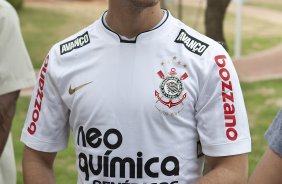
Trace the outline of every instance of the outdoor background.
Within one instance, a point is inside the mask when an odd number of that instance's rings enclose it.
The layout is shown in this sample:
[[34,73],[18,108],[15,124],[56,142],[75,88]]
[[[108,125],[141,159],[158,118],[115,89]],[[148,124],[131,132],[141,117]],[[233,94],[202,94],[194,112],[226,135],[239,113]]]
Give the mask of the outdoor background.
[[[276,114],[282,106],[282,69],[276,66],[281,63],[282,43],[282,1],[274,0],[249,0],[244,3],[242,38],[242,57],[234,60],[241,82],[248,114],[252,138],[252,152],[249,157],[249,173],[251,174],[267,145],[264,139],[264,133],[274,118]],[[107,5],[107,1],[103,0],[84,1],[64,0],[66,1],[48,0],[26,0],[23,9],[18,12],[20,17],[22,32],[35,69],[39,69],[45,57],[52,45],[97,20],[106,9]],[[18,102],[16,115],[13,122],[12,134],[13,134],[18,177],[17,178],[19,184],[23,183],[22,178],[22,168],[21,164],[23,145],[19,140],[30,100],[30,90],[26,90],[22,94]],[[58,184],[72,183],[76,183],[77,176],[75,162],[74,145],[71,137],[68,149],[58,154],[55,163],[55,173]],[[203,32],[205,0],[183,0],[184,3],[183,20],[186,24],[199,31]],[[235,4],[232,2],[226,15],[225,24],[225,34],[230,50],[230,55],[233,56],[234,51],[233,47],[234,43],[235,19]],[[172,13],[177,15],[177,7],[172,0],[167,0],[168,6]]]

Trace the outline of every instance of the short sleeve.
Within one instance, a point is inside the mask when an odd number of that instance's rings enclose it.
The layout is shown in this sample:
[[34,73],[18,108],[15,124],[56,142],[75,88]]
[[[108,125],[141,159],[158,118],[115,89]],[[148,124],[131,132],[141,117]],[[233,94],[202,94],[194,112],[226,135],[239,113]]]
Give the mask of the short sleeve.
[[282,110],[280,110],[276,117],[272,123],[272,124],[267,131],[265,135],[265,137],[271,149],[282,157]]
[[251,151],[251,142],[247,116],[244,101],[238,77],[232,62],[229,56],[222,46],[218,45],[217,46],[214,52],[207,54],[206,62],[209,62],[207,70],[202,82],[203,86],[199,86],[200,92],[195,108],[196,108],[196,113],[195,117],[197,122],[197,128],[204,154],[211,156],[224,156],[241,154]]
[[37,83],[34,89],[26,119],[24,127],[22,131],[21,141],[29,147],[36,150],[46,152],[57,152],[62,150],[66,148],[68,143],[69,134],[70,130],[68,120],[69,115],[69,111],[67,107],[64,103],[59,92],[57,83],[58,71],[56,74],[56,65],[57,61],[55,52],[52,49],[49,54],[46,58],[40,71]]
[[19,21],[17,14],[13,7],[5,1],[2,1],[0,8],[0,95],[25,88],[33,86],[35,82],[35,75],[33,67],[22,37]]

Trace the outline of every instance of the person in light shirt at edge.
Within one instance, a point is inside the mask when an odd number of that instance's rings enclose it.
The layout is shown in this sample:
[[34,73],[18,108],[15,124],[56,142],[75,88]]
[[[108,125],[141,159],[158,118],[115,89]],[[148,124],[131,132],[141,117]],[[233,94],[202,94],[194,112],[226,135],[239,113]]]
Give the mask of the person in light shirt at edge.
[[265,134],[265,137],[268,143],[268,146],[265,152],[257,166],[249,181],[249,184],[263,184],[267,183],[272,184],[281,184],[282,182],[282,172],[281,174],[282,168],[282,108],[272,123]]
[[17,173],[15,160],[13,142],[11,130],[13,119],[16,109],[16,105],[21,89],[33,86],[35,82],[35,75],[33,67],[22,37],[20,26],[20,22],[16,11],[12,5],[5,0],[0,0],[0,184],[16,184],[17,180]]

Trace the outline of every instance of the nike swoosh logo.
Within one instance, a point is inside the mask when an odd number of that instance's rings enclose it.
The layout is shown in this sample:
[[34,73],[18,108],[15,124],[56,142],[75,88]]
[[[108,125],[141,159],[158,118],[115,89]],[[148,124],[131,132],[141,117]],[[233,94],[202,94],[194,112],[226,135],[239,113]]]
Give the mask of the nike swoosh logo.
[[69,90],[69,94],[72,95],[73,94],[80,89],[93,82],[93,81],[86,83],[74,88],[73,89],[70,85]]

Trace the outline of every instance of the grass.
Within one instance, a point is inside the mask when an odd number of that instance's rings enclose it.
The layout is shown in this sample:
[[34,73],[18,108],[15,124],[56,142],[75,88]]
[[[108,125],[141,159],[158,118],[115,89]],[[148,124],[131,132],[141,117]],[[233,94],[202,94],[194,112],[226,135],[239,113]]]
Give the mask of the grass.
[[[17,111],[15,117],[13,121],[12,133],[13,137],[15,152],[16,163],[17,173],[17,182],[18,184],[22,184],[23,182],[22,169],[22,163],[21,165],[23,150],[23,145],[20,141],[21,132],[22,130],[29,104],[30,98],[26,97],[20,97],[17,104]],[[65,151],[58,153],[57,158],[55,161],[55,172],[57,183],[65,184],[66,183],[70,184],[75,183],[76,183],[77,179],[77,175],[76,171],[75,160],[74,147],[73,140],[74,139],[70,138],[69,145],[67,149]]]
[[[282,105],[282,85],[281,87],[282,80],[273,80],[269,81],[260,82],[252,83],[243,83],[242,88],[244,95],[247,110],[249,119],[250,128],[252,139],[252,152],[249,156],[249,173],[252,173],[258,161],[262,155],[264,151],[267,146],[266,142],[263,136],[268,127],[281,107]],[[75,165],[75,157],[74,150],[73,139],[70,139],[69,146],[66,150],[58,154],[55,163],[55,173],[58,184],[72,183],[76,183],[77,175]],[[17,107],[17,111],[16,115],[14,119],[12,132],[13,132],[14,143],[18,177],[17,180],[19,184],[23,183],[22,178],[22,172],[21,165],[23,144],[19,142],[22,127],[24,122],[28,107],[29,101],[30,99],[26,97],[20,97]]]
[[[242,24],[242,46],[241,50],[243,56],[265,50],[265,49],[273,47],[277,45],[282,44],[282,41],[281,26],[272,24],[272,23],[254,18],[252,18],[244,16]],[[235,35],[234,37],[235,23],[235,16],[231,14],[227,14],[225,18],[224,31],[226,35],[226,39],[229,47],[229,52],[231,56],[233,55],[234,51],[234,41]]]
[[30,8],[26,8],[19,12],[21,22],[21,26],[26,45],[29,52],[35,68],[40,68],[42,63],[43,59],[47,54],[52,45],[53,44],[64,37],[61,30],[63,29],[64,25],[69,22],[67,15],[56,12],[40,9]]
[[[268,48],[270,48],[276,45],[278,45],[282,43],[282,41],[281,37],[270,37],[272,38],[264,37],[247,37],[242,40],[242,46],[241,51],[243,56],[256,52],[262,51]],[[227,43],[228,41],[229,49],[229,54],[232,55],[234,54],[234,47],[231,45],[234,45],[234,38],[228,38]]]
[[253,83],[243,83],[242,86],[243,91],[247,110],[249,119],[250,128],[252,139],[252,152],[249,157],[249,170],[251,174],[256,164],[267,146],[266,142],[263,137],[265,132],[277,113],[282,106],[282,88],[281,84],[282,80],[272,80],[270,81],[259,82]]
[[51,48],[55,43],[64,39],[69,36],[78,31],[87,25],[92,21],[88,19],[83,19],[83,17],[77,16],[70,13],[62,12],[64,11],[46,9],[42,8],[27,7],[19,12],[21,23],[21,27],[23,34],[24,39],[32,61],[35,68],[37,69],[41,67],[43,60]]

